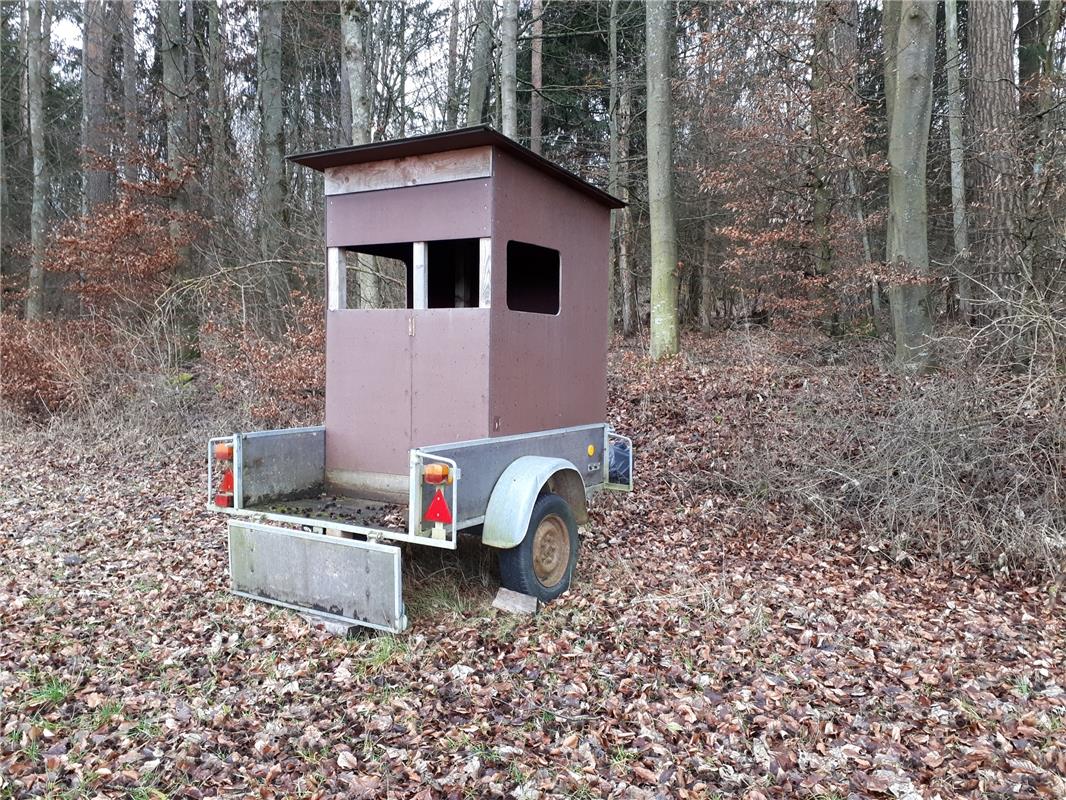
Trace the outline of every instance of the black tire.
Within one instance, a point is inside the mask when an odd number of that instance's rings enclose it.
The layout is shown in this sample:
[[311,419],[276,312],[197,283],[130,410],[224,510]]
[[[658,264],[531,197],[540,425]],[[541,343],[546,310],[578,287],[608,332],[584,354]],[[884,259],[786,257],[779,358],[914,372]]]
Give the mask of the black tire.
[[502,586],[537,598],[542,602],[548,602],[558,597],[569,588],[577,559],[579,540],[576,521],[572,510],[563,498],[555,494],[547,493],[540,496],[535,503],[524,539],[517,547],[499,551],[499,566]]

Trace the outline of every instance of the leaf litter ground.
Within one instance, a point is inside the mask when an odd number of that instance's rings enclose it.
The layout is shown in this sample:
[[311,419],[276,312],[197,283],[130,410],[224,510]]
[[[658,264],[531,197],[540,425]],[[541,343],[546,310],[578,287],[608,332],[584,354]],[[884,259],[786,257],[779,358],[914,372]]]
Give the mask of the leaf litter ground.
[[508,616],[490,608],[497,581],[492,556],[468,541],[457,554],[409,552],[405,566],[411,630],[402,636],[331,637],[295,614],[239,600],[227,594],[224,520],[203,510],[201,442],[189,440],[160,462],[105,457],[32,434],[5,434],[0,458],[0,797],[574,797],[917,798],[1066,796],[1066,637],[1062,610],[1044,588],[929,559],[898,564],[871,551],[856,532],[823,529],[800,510],[766,503],[756,513],[726,488],[731,464],[765,437],[780,436],[798,380],[833,399],[838,382],[855,379],[851,366],[796,366],[776,340],[739,334],[687,341],[687,355],[661,366],[621,348],[612,354],[611,421],[635,439],[637,493],[597,498],[572,592],[533,618]]

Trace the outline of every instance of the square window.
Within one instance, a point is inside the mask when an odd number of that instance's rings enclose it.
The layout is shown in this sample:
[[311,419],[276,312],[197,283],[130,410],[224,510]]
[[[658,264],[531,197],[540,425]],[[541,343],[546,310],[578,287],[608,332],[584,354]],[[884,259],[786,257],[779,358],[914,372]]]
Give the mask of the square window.
[[506,282],[507,305],[509,310],[552,315],[558,314],[560,309],[560,255],[558,250],[516,241],[509,241],[507,245]]

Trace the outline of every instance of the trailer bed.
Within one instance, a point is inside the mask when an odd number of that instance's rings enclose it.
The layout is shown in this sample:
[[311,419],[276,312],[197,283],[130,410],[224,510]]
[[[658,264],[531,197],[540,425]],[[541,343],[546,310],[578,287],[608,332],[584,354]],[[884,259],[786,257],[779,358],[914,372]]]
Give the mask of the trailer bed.
[[408,510],[406,505],[389,503],[352,496],[321,493],[317,496],[256,504],[245,509],[250,512],[298,518],[309,521],[322,522],[324,527],[337,524],[366,527],[401,533],[405,531],[408,523]]

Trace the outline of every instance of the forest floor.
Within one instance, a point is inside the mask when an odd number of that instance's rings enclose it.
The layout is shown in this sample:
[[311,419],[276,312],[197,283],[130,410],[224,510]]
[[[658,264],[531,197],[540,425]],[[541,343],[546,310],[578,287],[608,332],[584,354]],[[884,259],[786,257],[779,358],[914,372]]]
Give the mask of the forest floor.
[[773,436],[801,385],[830,397],[855,368],[799,358],[774,336],[732,334],[686,342],[686,356],[655,367],[630,350],[612,354],[612,422],[635,438],[637,492],[597,498],[572,591],[531,619],[492,610],[496,578],[492,557],[469,545],[456,554],[411,554],[407,564],[408,633],[334,638],[295,615],[228,595],[224,519],[204,511],[201,440],[174,443],[170,457],[151,463],[132,451],[119,456],[52,436],[7,431],[0,445],[0,797],[515,797],[785,797],[838,798],[1065,797],[1066,784],[1066,616],[1045,587],[931,559],[890,560],[855,531],[827,530],[795,509],[765,505],[756,514],[715,476],[762,437]]

